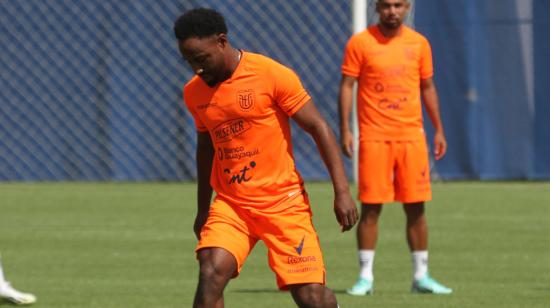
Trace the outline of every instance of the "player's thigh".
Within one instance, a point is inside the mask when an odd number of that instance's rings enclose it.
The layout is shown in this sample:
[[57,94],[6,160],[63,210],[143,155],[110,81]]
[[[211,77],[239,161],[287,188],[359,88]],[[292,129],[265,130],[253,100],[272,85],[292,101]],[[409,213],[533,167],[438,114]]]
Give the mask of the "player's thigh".
[[394,160],[392,147],[392,143],[388,141],[365,141],[360,143],[359,148],[359,199],[362,203],[375,204],[383,203],[393,201],[394,196],[393,181],[393,176]]
[[431,200],[430,172],[428,150],[425,140],[421,139],[416,141],[406,141],[397,143],[395,147],[397,164],[395,171],[396,183],[396,200],[405,203],[413,203]]
[[316,283],[321,284],[325,284],[325,270],[322,253],[319,240],[311,219],[311,213],[307,197],[300,196],[293,200],[292,204],[284,211],[262,217],[256,220],[256,225],[258,228],[257,234],[261,234],[261,238],[264,242],[268,250],[269,265],[276,275],[277,280],[277,284],[280,289],[286,289],[286,286],[293,284]]
[[235,276],[239,273],[246,259],[257,242],[258,238],[253,235],[246,222],[247,218],[243,217],[244,213],[236,207],[220,199],[216,199],[211,205],[208,218],[205,224],[201,230],[199,242],[195,250],[197,253],[206,248],[221,248],[230,253],[235,259],[237,266]]

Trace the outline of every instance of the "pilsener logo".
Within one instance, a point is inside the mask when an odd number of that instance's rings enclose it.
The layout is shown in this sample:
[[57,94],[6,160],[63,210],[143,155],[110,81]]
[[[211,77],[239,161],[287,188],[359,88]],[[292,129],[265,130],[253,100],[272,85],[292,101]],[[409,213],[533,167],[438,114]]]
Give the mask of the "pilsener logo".
[[242,119],[236,119],[224,122],[214,128],[214,135],[215,139],[214,142],[219,143],[226,142],[231,140],[236,136],[240,135],[251,127],[250,123],[245,120],[241,118]]

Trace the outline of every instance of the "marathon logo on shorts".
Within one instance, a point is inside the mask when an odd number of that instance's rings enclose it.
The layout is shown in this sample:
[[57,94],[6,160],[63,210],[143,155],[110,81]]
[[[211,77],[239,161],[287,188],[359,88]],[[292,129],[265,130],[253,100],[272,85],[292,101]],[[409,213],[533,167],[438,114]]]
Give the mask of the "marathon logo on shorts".
[[416,183],[419,185],[429,185],[430,181],[429,174],[429,167],[426,166],[420,173],[420,178],[417,179]]
[[236,119],[224,122],[214,128],[214,133],[215,143],[220,143],[227,142],[231,140],[235,137],[240,135],[246,131],[251,128],[251,124],[244,119],[240,118],[241,119]]
[[320,269],[317,267],[305,266],[307,267],[295,268],[287,270],[288,273],[301,273],[308,272],[317,271]]

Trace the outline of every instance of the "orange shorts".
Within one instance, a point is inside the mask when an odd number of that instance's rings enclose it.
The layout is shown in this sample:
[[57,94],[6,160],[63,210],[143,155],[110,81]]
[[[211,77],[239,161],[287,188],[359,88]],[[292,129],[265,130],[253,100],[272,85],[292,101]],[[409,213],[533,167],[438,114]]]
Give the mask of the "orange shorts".
[[238,265],[237,276],[250,252],[258,240],[263,240],[268,250],[269,267],[275,272],[279,289],[286,289],[286,285],[309,283],[325,284],[325,270],[319,241],[311,219],[311,214],[309,202],[305,193],[291,200],[292,204],[285,209],[276,213],[263,213],[256,210],[244,209],[218,198],[211,204],[209,216],[200,233],[201,238],[195,250],[197,252],[201,249],[211,247],[218,247],[226,249],[235,257]]
[[404,203],[410,203],[428,201],[432,198],[430,182],[430,174],[427,145],[424,139],[410,141],[369,141],[361,142],[359,150],[359,200],[363,203],[383,203],[397,201]]

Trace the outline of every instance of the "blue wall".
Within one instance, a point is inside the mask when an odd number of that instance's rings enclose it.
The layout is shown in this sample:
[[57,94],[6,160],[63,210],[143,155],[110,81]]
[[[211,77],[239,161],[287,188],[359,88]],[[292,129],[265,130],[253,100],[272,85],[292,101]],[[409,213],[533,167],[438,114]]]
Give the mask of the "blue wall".
[[[491,1],[458,1],[425,0],[416,2],[415,27],[430,40],[433,48],[436,73],[435,78],[439,92],[443,116],[449,142],[449,155],[437,164],[437,170],[444,179],[523,179],[550,178],[548,166],[550,159],[548,145],[550,140],[549,88],[550,81],[549,74],[548,23],[550,16],[549,3],[542,0],[533,2],[533,10],[519,14],[516,1],[507,0]],[[523,1],[522,6],[530,1]]]

